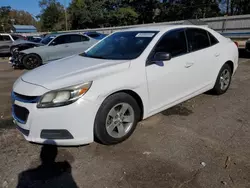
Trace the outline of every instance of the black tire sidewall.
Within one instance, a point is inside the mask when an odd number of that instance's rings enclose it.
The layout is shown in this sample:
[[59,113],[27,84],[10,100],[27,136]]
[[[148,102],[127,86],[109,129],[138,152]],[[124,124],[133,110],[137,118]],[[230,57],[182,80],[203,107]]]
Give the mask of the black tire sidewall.
[[[106,99],[104,101],[98,111],[95,119],[94,128],[94,132],[95,140],[102,143],[103,144],[107,145],[116,144],[121,142],[127,139],[133,133],[140,118],[140,113],[141,111],[138,104],[135,99],[131,96],[125,93],[117,93],[110,96]],[[128,103],[133,109],[135,114],[134,115],[135,119],[133,124],[130,130],[124,137],[120,138],[114,138],[108,134],[108,133],[106,129],[106,119],[109,112],[115,105],[119,104],[120,103]]]
[[[38,55],[34,54],[27,54],[29,55],[25,55],[22,60],[23,63],[22,63],[26,69],[30,70],[40,66],[42,63],[41,59]],[[36,67],[30,67],[27,63],[27,59],[31,57],[34,58],[36,58],[38,63],[37,63]]]
[[[215,94],[219,95],[223,94],[227,91],[230,86],[232,78],[232,73],[233,69],[232,71],[231,68],[228,64],[224,64],[220,70],[220,71],[217,77],[216,83],[213,89],[213,90],[215,93]],[[230,73],[230,80],[228,85],[226,89],[224,90],[221,89],[220,80],[220,76],[225,69],[227,69]]]

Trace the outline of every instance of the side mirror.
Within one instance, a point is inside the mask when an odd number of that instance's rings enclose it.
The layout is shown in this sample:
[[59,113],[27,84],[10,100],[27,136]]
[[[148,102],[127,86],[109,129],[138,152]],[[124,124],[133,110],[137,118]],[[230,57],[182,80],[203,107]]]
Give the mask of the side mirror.
[[55,41],[52,41],[49,45],[49,46],[53,46],[57,45]]
[[171,59],[171,54],[170,53],[162,52],[158,52],[154,55],[153,60],[154,61],[167,61]]

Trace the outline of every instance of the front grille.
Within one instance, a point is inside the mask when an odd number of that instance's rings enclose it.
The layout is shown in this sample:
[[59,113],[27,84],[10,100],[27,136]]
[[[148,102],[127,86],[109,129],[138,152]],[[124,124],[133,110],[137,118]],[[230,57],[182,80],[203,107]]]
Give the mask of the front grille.
[[12,114],[14,118],[15,119],[19,122],[23,124],[25,124],[28,118],[29,112],[26,108],[16,105],[13,105],[12,108]]
[[37,103],[40,97],[38,96],[29,96],[23,95],[13,92],[12,93],[12,99],[15,100],[16,100],[27,103]]

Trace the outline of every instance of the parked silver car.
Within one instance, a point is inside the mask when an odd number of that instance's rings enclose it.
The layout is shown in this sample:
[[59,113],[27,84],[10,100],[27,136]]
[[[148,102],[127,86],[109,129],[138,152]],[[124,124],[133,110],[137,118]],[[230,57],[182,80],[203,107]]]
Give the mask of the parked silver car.
[[46,36],[41,42],[43,46],[36,47],[27,49],[22,51],[18,53],[17,60],[18,61],[27,69],[32,69],[37,67],[43,64],[69,56],[83,52],[98,41],[98,40],[93,39],[85,35],[74,33],[67,33],[63,34],[54,34]]
[[0,33],[0,53],[2,54],[6,54],[10,53],[10,47],[14,41],[20,39],[24,39],[24,37],[20,35],[12,34],[4,33]]

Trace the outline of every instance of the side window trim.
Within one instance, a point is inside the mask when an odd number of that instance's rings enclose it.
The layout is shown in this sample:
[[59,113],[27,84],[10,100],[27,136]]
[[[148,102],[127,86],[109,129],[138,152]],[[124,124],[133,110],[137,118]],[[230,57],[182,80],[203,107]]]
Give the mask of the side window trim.
[[57,36],[51,40],[48,44],[48,46],[53,46],[51,45],[52,43],[58,36]]
[[[176,31],[184,31],[185,35],[185,39],[187,42],[186,34],[185,30],[187,29],[185,28],[176,28],[178,29],[173,29],[166,32],[161,36],[152,49],[149,54],[146,60],[146,66],[147,66],[151,65],[150,60],[152,57],[152,55],[156,47],[162,39],[164,37],[171,32]],[[187,52],[184,54],[178,55],[174,57],[172,57],[172,59],[178,57],[185,55],[189,53],[188,50],[188,46],[187,47]],[[189,45],[187,43],[186,41],[186,45]]]
[[[209,31],[207,31],[208,39],[209,37],[210,47],[215,45],[219,43],[218,39],[215,37],[214,37],[213,33],[212,35]],[[214,44],[212,44],[211,39],[210,35],[211,36],[213,36],[216,41],[216,43]]]

